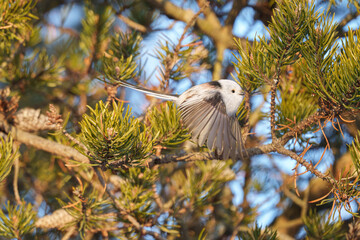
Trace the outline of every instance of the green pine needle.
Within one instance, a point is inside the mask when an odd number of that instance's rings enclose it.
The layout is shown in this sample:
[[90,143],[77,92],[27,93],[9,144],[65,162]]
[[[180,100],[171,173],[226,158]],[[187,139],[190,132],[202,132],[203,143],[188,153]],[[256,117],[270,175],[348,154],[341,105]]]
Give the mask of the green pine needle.
[[19,156],[17,148],[14,152],[13,145],[13,139],[10,133],[5,141],[2,137],[1,139],[0,152],[0,182],[2,182],[10,172],[14,161],[18,156],[19,158]]

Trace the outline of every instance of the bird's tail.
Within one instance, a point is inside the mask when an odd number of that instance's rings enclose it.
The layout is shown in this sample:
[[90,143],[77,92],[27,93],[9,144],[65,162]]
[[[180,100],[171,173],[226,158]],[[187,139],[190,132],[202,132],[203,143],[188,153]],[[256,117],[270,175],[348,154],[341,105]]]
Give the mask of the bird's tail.
[[161,99],[171,101],[175,101],[178,99],[178,95],[174,94],[168,94],[143,88],[129,83],[124,81],[119,81],[121,82],[118,82],[120,86],[126,87],[132,89],[142,92],[150,96]]

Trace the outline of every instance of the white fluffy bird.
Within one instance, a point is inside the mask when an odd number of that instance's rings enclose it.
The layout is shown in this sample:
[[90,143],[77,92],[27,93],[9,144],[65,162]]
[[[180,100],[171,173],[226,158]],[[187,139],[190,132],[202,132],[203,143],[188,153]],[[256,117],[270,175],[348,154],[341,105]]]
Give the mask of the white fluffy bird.
[[214,81],[194,86],[184,92],[180,95],[168,94],[150,90],[136,86],[126,82],[119,82],[119,85],[139,91],[151,96],[161,99],[175,102],[181,111],[181,116],[185,126],[189,129],[192,134],[192,139],[196,141],[200,147],[206,143],[207,147],[219,157],[226,159],[231,158],[234,160],[242,157],[242,152],[243,146],[241,134],[241,129],[238,121],[236,117],[236,113],[243,99],[244,93],[241,87],[235,82],[231,80],[223,79],[222,80]]

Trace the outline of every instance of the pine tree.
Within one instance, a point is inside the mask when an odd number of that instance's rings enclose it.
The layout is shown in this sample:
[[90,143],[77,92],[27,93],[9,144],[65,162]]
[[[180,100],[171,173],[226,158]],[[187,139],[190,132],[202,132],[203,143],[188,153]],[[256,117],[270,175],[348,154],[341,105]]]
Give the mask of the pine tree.
[[[359,133],[360,60],[359,27],[355,20],[360,15],[359,1],[309,1],[305,0],[251,1],[172,1],[168,0],[46,1],[0,0],[0,165],[1,206],[0,211],[0,237],[23,239],[290,239],[357,239],[358,234],[360,146]],[[193,144],[190,132],[183,126],[179,110],[174,103],[146,98],[146,107],[141,114],[133,113],[144,106],[134,93],[119,87],[119,83],[125,81],[168,93],[200,83],[205,79],[233,78],[244,90],[245,99],[237,113],[245,143],[242,160],[216,159],[206,147]],[[236,35],[238,22],[246,17],[249,30],[260,24],[263,28],[253,37]],[[148,55],[160,65],[151,74],[146,68]],[[272,219],[268,227],[258,223],[266,213]],[[155,50],[144,54],[149,43],[155,43]],[[151,88],[148,80],[159,82]],[[171,31],[181,32],[175,38]]]

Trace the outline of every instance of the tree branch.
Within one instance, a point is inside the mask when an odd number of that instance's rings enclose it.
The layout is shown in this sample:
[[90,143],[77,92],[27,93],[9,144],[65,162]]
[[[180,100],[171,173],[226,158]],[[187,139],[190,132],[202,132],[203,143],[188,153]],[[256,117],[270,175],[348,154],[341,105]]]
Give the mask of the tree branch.
[[[213,80],[221,79],[222,67],[224,51],[227,49],[236,49],[236,45],[234,41],[235,36],[232,33],[234,21],[242,8],[246,6],[246,0],[234,1],[233,6],[229,13],[224,26],[221,23],[217,16],[207,4],[205,0],[198,0],[199,5],[203,10],[205,18],[196,17],[195,26],[196,28],[213,40],[217,50],[216,59],[213,72]],[[191,23],[196,15],[192,10],[179,7],[169,1],[163,0],[145,0],[151,5],[163,12],[167,17],[186,23],[187,25]],[[245,48],[248,41],[241,39],[243,47]]]
[[[89,163],[89,159],[76,150],[75,148],[61,144],[21,130],[4,122],[0,121],[0,129],[7,134],[11,132],[13,136],[14,140],[18,141],[26,145],[31,146],[44,151],[60,156],[77,161],[81,163]],[[209,153],[203,153],[198,152],[194,153],[190,153],[186,155],[182,156],[174,155],[168,155],[160,157],[146,159],[147,164],[151,167],[157,165],[169,163],[174,162],[187,162],[196,161],[217,160]],[[244,150],[244,155],[246,150],[249,157],[256,155],[259,155],[272,152],[276,150],[275,144],[268,144],[260,146],[251,148]]]
[[[232,27],[226,27],[222,26],[219,20],[215,14],[210,14],[212,13],[208,11],[204,11],[205,18],[197,18],[195,22],[195,26],[203,33],[212,39],[215,43],[220,42],[227,48],[232,49],[236,49],[233,38],[237,37],[232,34]],[[146,0],[149,4],[158,9],[168,17],[179,21],[183,21],[186,25],[189,23],[195,14],[192,10],[182,8],[177,6],[169,1],[163,0]],[[245,48],[246,41],[243,41]]]
[[344,32],[343,28],[350,22],[355,19],[359,16],[360,16],[360,12],[359,11],[355,11],[357,12],[350,13],[346,15],[338,25],[336,29],[338,33],[339,36],[342,37],[344,36]]
[[[145,162],[149,167],[154,167],[152,166],[176,162],[183,162],[202,161],[215,160],[219,160],[221,159],[214,158],[211,153],[205,152],[194,152],[196,153],[191,153],[181,156],[175,155],[177,154],[168,155],[164,155],[159,157],[151,158],[146,159]],[[259,155],[260,155],[273,152],[277,150],[277,146],[274,142],[269,144],[263,145],[256,147],[250,148],[245,150],[244,149],[242,154],[245,156],[247,153],[248,157]]]
[[280,138],[280,142],[284,145],[292,138],[298,133],[302,132],[303,131],[308,127],[317,122],[321,119],[325,118],[323,117],[326,117],[319,112],[317,112],[303,120],[294,127],[292,131],[286,133]]
[[72,147],[68,146],[40,137],[34,134],[29,133],[21,130],[4,122],[0,122],[0,129],[7,134],[11,132],[14,139],[15,140],[25,144],[50,153],[70,159],[75,160],[82,163],[89,163],[89,159]]
[[226,50],[226,46],[219,42],[216,46],[217,50],[216,55],[216,59],[214,64],[213,75],[213,80],[218,80],[222,78],[221,76],[222,70],[223,59],[224,55],[224,51]]
[[245,91],[244,99],[245,103],[244,106],[246,113],[244,123],[245,121],[245,126],[243,128],[243,141],[245,144],[245,142],[250,131],[250,121],[249,123],[250,117],[251,106],[250,99],[250,95],[249,91]]
[[231,10],[229,12],[226,20],[225,21],[225,25],[228,25],[233,26],[234,23],[236,18],[239,14],[242,9],[247,6],[247,0],[235,0],[234,2],[233,0],[233,5]]
[[[7,134],[11,132],[15,140],[25,144],[47,152],[83,163],[89,163],[89,159],[72,147],[61,144],[38,136],[21,130],[4,122],[0,122],[0,129]],[[277,152],[291,157],[302,165],[308,170],[320,178],[334,185],[335,180],[326,176],[317,170],[309,163],[295,153],[283,147],[286,142],[294,136],[296,132],[304,129],[312,123],[317,120],[324,117],[322,114],[316,113],[298,124],[294,129],[294,131],[287,133],[277,141],[264,145],[243,150],[243,155],[247,155],[249,157],[273,152]],[[149,158],[145,160],[146,164],[150,167],[157,165],[175,162],[205,161],[210,160],[218,160],[209,153],[203,153],[197,152],[195,153],[191,153],[183,156],[173,155],[169,155],[153,158]]]

